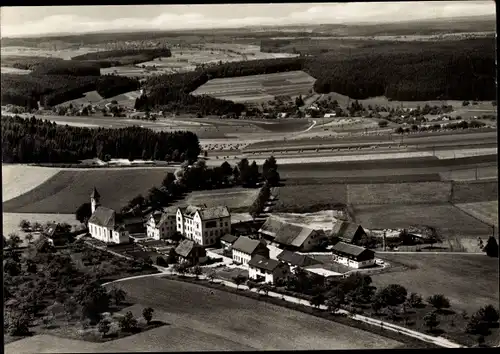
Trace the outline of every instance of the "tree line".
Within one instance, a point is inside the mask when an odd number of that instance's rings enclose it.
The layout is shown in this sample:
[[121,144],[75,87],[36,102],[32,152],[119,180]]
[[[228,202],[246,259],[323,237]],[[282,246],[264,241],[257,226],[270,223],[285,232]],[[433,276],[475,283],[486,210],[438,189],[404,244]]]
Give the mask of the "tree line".
[[79,61],[97,64],[101,68],[105,68],[113,66],[117,66],[134,65],[143,62],[150,61],[158,57],[171,57],[171,51],[167,48],[156,48],[150,49],[143,48],[139,49],[123,49],[93,52],[88,53],[72,57],[72,61]]
[[103,128],[93,129],[82,127],[63,126],[47,121],[34,118],[26,119],[17,116],[13,117],[3,117],[1,122],[2,132],[2,157],[4,162],[25,163],[64,163],[73,163],[83,159],[96,158],[104,159],[112,157],[135,159],[149,159],[175,161],[195,161],[201,151],[198,138],[194,133],[186,131],[166,132],[157,132],[136,126],[117,129]]

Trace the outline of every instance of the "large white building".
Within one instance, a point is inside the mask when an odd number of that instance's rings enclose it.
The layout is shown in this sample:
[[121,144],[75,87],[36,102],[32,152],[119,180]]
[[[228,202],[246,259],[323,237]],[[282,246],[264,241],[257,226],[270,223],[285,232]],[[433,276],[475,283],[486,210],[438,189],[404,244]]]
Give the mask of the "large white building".
[[332,259],[336,262],[347,266],[356,269],[369,267],[375,265],[375,253],[371,250],[355,245],[350,244],[340,241],[333,246],[332,251]]
[[232,246],[232,257],[233,261],[239,264],[247,265],[254,255],[260,255],[266,257],[264,258],[269,258],[269,250],[264,240],[255,240],[244,236],[240,236]]
[[129,242],[129,233],[127,230],[123,221],[117,213],[112,209],[104,207],[100,205],[100,196],[95,187],[91,195],[91,216],[88,222],[88,226],[89,232],[92,237],[104,242],[120,244]]
[[189,206],[185,208],[178,208],[176,214],[176,230],[189,239],[202,246],[208,246],[216,244],[221,237],[226,234],[231,232],[231,216],[227,207],[220,207],[205,208],[193,206]]
[[152,238],[156,240],[166,239],[171,237],[177,230],[176,215],[176,208],[167,208],[162,212],[155,212],[150,215],[146,225],[146,229],[147,237]]

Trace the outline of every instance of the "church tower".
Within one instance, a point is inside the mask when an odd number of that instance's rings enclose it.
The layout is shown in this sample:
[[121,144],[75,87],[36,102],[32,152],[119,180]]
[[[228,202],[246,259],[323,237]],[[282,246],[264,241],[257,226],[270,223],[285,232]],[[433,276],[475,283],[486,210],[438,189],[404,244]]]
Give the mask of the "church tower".
[[90,196],[91,198],[91,213],[93,214],[98,206],[100,205],[100,196],[95,187],[94,188]]

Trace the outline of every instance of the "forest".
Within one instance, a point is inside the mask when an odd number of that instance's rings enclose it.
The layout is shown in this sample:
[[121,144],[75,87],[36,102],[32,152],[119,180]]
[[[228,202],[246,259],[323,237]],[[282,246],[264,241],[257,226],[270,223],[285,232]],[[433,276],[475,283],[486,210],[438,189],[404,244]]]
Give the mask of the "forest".
[[7,67],[11,67],[24,70],[33,70],[37,65],[52,62],[60,62],[65,59],[59,58],[48,57],[30,56],[3,56],[1,62],[2,66]]
[[127,49],[92,52],[77,56],[72,57],[72,61],[80,61],[94,63],[101,68],[104,68],[114,66],[119,66],[134,65],[143,62],[149,61],[159,57],[171,57],[171,51],[167,48],[157,48],[155,49]]
[[101,128],[95,129],[57,125],[49,121],[44,121],[33,117],[24,119],[16,116],[14,117],[2,117],[1,124],[2,132],[2,158],[4,162],[11,163],[74,163],[80,160],[98,157],[105,160],[112,158],[145,159],[166,160],[179,162],[184,160],[195,161],[201,152],[198,138],[195,133],[184,131],[168,132],[157,132],[136,126],[118,129],[111,129]]
[[37,100],[43,105],[50,107],[76,98],[82,97],[83,93],[90,91],[97,90],[100,95],[107,98],[126,92],[138,89],[139,85],[137,79],[111,75],[101,76],[81,76],[59,75],[37,75],[31,74],[27,75],[7,74],[1,74],[1,100],[3,105],[11,104],[26,107],[30,109],[38,107]]

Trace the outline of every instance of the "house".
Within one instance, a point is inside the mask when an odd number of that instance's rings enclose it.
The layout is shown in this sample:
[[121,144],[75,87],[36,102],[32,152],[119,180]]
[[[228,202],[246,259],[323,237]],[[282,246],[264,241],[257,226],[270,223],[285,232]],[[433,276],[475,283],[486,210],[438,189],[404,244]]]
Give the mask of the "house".
[[233,261],[241,264],[246,265],[251,260],[253,256],[257,255],[261,255],[267,258],[269,257],[269,251],[264,240],[254,240],[249,238],[245,236],[240,236],[232,246],[232,257]]
[[249,278],[258,281],[263,281],[266,283],[276,284],[275,283],[285,279],[290,272],[288,265],[279,261],[267,258],[261,255],[254,255],[248,263],[249,271]]
[[336,113],[326,113],[324,116],[324,118],[331,118],[336,117]]
[[221,245],[224,251],[230,251],[235,242],[237,241],[238,237],[230,234],[226,234],[220,239]]
[[191,240],[184,240],[175,248],[175,252],[183,263],[188,263],[194,265],[199,263],[203,263],[206,259],[206,253],[205,249]]
[[316,265],[321,263],[320,262],[310,257],[286,250],[283,250],[277,257],[278,260],[288,265],[292,271],[298,267],[303,268],[310,266]]
[[341,241],[358,245],[364,242],[368,237],[365,231],[361,225],[345,221],[339,220],[334,224],[331,234],[334,237],[338,237]]
[[58,223],[54,223],[49,225],[43,232],[43,235],[47,238],[50,243],[55,246],[60,246],[72,241],[71,238],[69,230],[68,230]]
[[344,274],[327,269],[320,266],[312,266],[314,267],[305,268],[305,271],[309,272],[317,276],[322,276],[325,280],[330,278],[337,277],[344,277]]
[[216,244],[223,235],[231,232],[231,214],[226,206],[211,207],[211,208],[191,206],[191,205],[185,208],[178,208],[176,214],[176,230],[189,239],[203,246],[208,246]]
[[375,259],[373,251],[356,245],[350,244],[340,241],[333,246],[332,250],[333,256],[333,260],[341,264],[347,265],[349,267],[358,269],[361,268],[365,268],[371,266],[375,264]]
[[157,212],[150,214],[146,226],[146,232],[148,237],[157,240],[170,238],[177,230],[176,219],[176,209],[172,208],[167,208],[162,212]]
[[125,227],[123,220],[123,218],[112,209],[107,208],[100,205],[100,196],[95,187],[94,188],[91,194],[91,217],[89,218],[88,225],[89,232],[92,237],[104,242],[120,244],[129,242],[129,233]]
[[306,252],[311,250],[320,244],[326,237],[322,230],[314,230],[308,227],[283,221],[274,217],[269,217],[259,230],[261,237],[268,240],[282,248],[287,249]]

